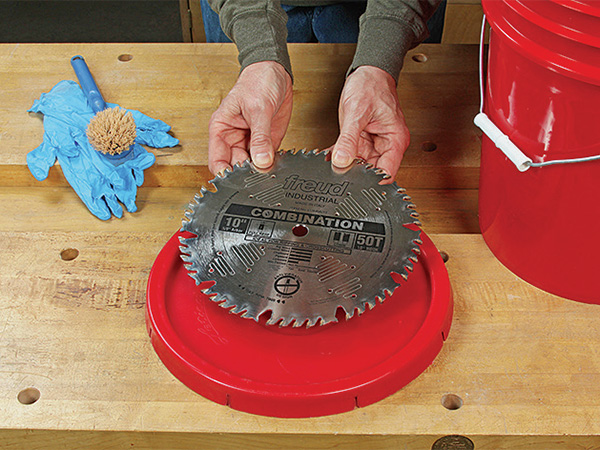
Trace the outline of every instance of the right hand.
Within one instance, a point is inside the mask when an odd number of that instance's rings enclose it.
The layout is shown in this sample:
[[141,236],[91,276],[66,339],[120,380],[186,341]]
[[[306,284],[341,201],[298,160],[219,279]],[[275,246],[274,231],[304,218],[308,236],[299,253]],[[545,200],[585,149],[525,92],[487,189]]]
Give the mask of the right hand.
[[264,61],[249,65],[241,73],[235,85],[212,116],[209,125],[209,169],[214,175],[250,157],[257,168],[268,168],[273,164],[275,150],[279,148],[290,120],[292,109],[292,84],[291,77],[281,64],[273,61]]

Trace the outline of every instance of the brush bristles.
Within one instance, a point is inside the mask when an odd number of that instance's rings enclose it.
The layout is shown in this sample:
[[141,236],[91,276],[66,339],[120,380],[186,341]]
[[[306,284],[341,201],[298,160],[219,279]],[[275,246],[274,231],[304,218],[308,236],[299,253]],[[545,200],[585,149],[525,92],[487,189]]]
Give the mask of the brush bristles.
[[90,143],[96,150],[105,154],[116,155],[128,150],[134,142],[136,135],[136,125],[131,113],[123,109],[117,107],[115,108],[109,108],[99,112],[95,116],[90,122],[87,129],[87,135]]

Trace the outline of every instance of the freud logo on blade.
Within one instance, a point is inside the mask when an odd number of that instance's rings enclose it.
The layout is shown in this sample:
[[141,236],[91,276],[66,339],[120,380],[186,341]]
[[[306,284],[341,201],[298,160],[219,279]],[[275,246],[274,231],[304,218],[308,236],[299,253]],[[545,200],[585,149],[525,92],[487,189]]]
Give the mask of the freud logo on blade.
[[341,197],[348,188],[349,182],[335,183],[300,178],[296,173],[286,177],[282,188],[286,190],[285,197],[310,201],[315,201],[325,203],[338,203],[338,199],[333,197]]
[[273,289],[281,296],[286,297],[290,297],[297,293],[300,289],[301,284],[301,280],[296,274],[292,273],[284,273],[276,276],[274,280]]

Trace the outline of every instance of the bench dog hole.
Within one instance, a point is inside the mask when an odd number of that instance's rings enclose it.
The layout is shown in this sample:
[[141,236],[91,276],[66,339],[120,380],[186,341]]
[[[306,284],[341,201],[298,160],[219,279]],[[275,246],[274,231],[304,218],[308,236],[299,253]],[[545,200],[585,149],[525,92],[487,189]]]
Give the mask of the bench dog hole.
[[79,252],[77,249],[73,248],[68,248],[61,251],[60,254],[61,259],[65,261],[70,261],[75,259],[79,256]]
[[428,58],[425,54],[421,53],[418,53],[412,56],[412,60],[416,62],[421,63],[427,62]]
[[17,398],[20,403],[26,405],[30,405],[38,401],[41,395],[40,390],[30,387],[32,388],[27,388],[19,392]]
[[133,58],[134,57],[130,54],[122,54],[118,56],[118,60],[122,62],[128,62],[132,60]]
[[430,141],[426,141],[422,143],[421,147],[424,152],[432,152],[436,150],[437,150],[437,146],[434,142]]
[[460,409],[463,405],[463,401],[458,395],[452,394],[446,394],[442,396],[442,398],[441,402],[444,407],[449,410],[456,410]]

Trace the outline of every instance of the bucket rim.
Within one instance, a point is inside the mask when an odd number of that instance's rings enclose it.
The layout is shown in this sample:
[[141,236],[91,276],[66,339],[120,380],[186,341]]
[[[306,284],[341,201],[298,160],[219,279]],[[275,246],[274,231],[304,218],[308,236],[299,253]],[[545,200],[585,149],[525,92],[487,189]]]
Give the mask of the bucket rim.
[[600,17],[600,3],[596,0],[550,0],[553,2],[560,5],[565,7],[591,16]]
[[[546,1],[547,0],[534,2],[523,0],[504,0],[509,7],[522,17],[532,23],[552,33],[573,41],[578,43],[600,48],[600,23],[589,23],[592,22],[599,22],[597,18],[577,11],[571,10],[558,3]],[[562,22],[552,19],[558,15],[562,15]],[[564,17],[566,13],[568,16]]]
[[[548,69],[558,73],[583,82],[600,86],[600,49],[567,39],[543,28],[523,17],[513,10],[506,0],[482,0],[482,5],[487,19],[493,31],[497,32],[512,48],[527,58]],[[573,54],[565,55],[552,50],[552,45],[560,47],[566,43],[574,49]],[[515,21],[524,21],[533,28],[523,30],[514,24]],[[532,39],[531,33],[538,35],[536,40]],[[538,41],[544,42],[543,46]],[[586,62],[584,57],[588,57]],[[588,61],[593,61],[592,65]]]

